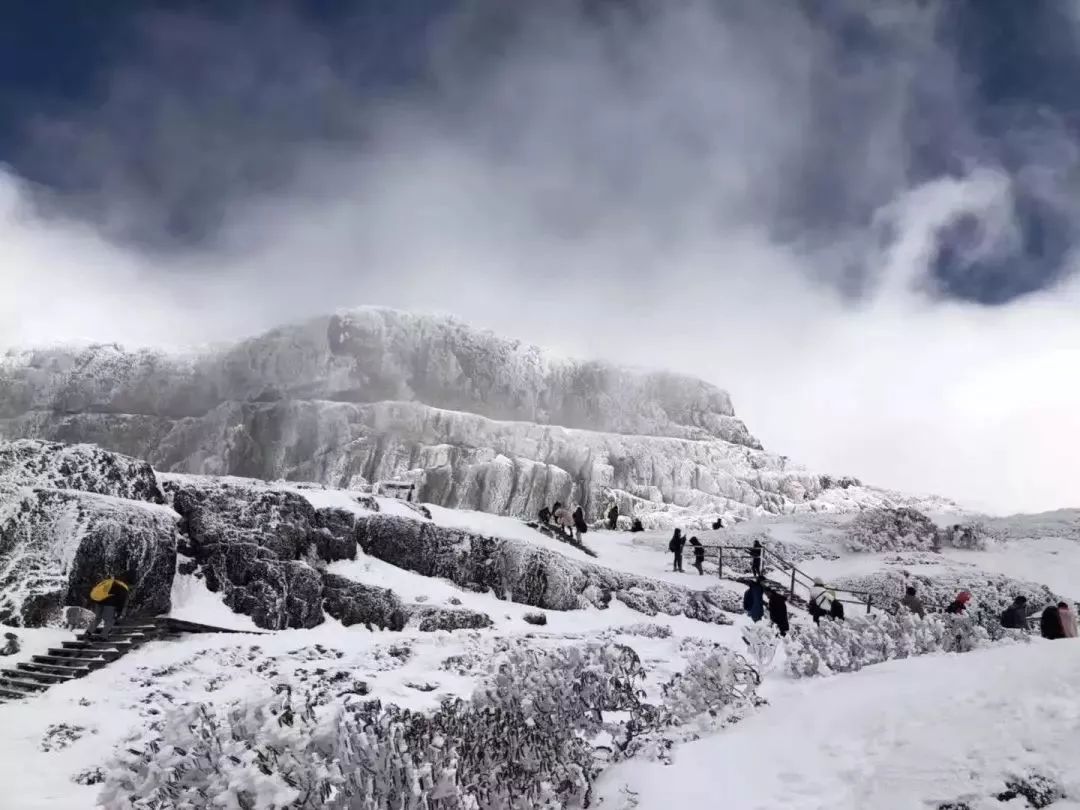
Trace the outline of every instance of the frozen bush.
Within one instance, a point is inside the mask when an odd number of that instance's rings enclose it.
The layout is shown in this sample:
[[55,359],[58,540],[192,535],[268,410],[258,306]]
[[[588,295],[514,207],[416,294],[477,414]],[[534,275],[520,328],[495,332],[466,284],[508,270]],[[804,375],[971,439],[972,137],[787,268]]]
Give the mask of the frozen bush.
[[779,646],[781,637],[773,624],[765,622],[757,622],[745,627],[742,633],[742,638],[747,647],[749,656],[755,663],[759,671],[765,670],[773,661]]
[[847,527],[844,542],[846,549],[856,552],[917,551],[928,551],[936,549],[939,543],[938,529],[931,519],[912,507],[868,509],[856,516]]
[[868,665],[935,652],[966,652],[990,643],[989,635],[972,617],[957,615],[929,615],[924,619],[910,613],[905,612],[897,615],[880,614],[854,618],[843,622],[824,620],[818,625],[798,631],[785,639],[788,671],[796,678],[836,672],[856,671]]
[[707,652],[692,658],[685,671],[677,675],[663,687],[664,709],[676,723],[685,722],[700,714],[716,715],[734,706],[751,702],[756,698],[756,689],[759,683],[759,674],[744,657],[726,648],[717,646]]
[[139,748],[124,748],[112,763],[101,799],[103,805],[155,810],[178,807],[217,808],[381,810],[542,808],[584,803],[598,769],[589,740],[607,729],[604,712],[639,713],[637,688],[644,675],[637,655],[624,645],[606,644],[538,651],[520,647],[509,650],[485,686],[469,700],[448,700],[431,716],[374,701],[335,701],[323,713],[309,696],[297,696],[285,687],[271,702],[235,704],[220,712],[203,705],[184,708],[169,716],[154,740]]

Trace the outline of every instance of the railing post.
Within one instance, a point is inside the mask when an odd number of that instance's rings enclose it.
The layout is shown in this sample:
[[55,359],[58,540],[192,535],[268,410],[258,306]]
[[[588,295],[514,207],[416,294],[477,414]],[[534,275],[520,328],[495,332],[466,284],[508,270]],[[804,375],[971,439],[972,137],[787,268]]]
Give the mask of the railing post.
[[718,549],[718,578],[723,579],[723,548],[721,545]]
[[872,594],[867,594],[867,601],[866,605],[867,609],[866,611],[868,615],[871,613]]
[[791,574],[791,580],[790,593],[793,598],[795,595],[796,572],[793,566]]

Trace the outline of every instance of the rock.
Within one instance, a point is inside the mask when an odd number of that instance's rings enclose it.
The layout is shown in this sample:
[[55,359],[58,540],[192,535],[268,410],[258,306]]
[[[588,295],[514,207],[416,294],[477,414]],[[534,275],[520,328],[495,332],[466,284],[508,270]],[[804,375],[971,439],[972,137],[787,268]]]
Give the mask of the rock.
[[62,605],[85,605],[92,585],[112,573],[134,586],[127,610],[152,615],[168,612],[177,551],[176,515],[171,510],[141,501],[127,500],[70,490],[24,488],[0,498],[0,622],[34,627],[59,620]]
[[391,590],[365,585],[334,574],[323,574],[323,606],[327,614],[339,620],[344,625],[364,624],[368,629],[378,628],[398,631],[405,627],[409,615],[401,601]]
[[483,537],[429,523],[388,515],[372,515],[358,521],[357,539],[365,553],[400,567],[428,576],[447,578],[462,587],[479,590],[491,590],[499,598],[549,610],[572,610],[591,606],[605,608],[613,597],[647,615],[682,615],[717,624],[731,624],[720,605],[717,591],[698,592],[570,559],[547,549],[512,539]]
[[810,474],[763,450],[733,411],[728,394],[707,383],[677,374],[640,372],[593,362],[558,359],[539,349],[468,328],[456,321],[377,309],[365,309],[277,329],[224,350],[184,357],[108,346],[9,353],[0,370],[0,436],[95,441],[109,448],[149,459],[161,471],[315,481],[334,486],[407,477],[417,481],[422,501],[530,518],[553,500],[580,502],[591,522],[616,500],[625,515],[635,511],[648,528],[677,522],[685,528],[708,526],[715,517],[812,509],[849,511],[882,503],[892,496],[863,488],[857,481]]
[[0,482],[14,487],[29,486],[47,488],[76,490],[96,494],[160,504],[165,502],[154,471],[149,464],[87,444],[65,445],[52,442],[23,440],[10,442],[0,442]]
[[234,611],[250,616],[258,627],[274,630],[290,628],[310,628],[323,623],[322,598],[323,594],[322,575],[306,563],[279,559],[271,549],[247,543],[217,545],[203,560],[203,569],[207,586],[213,592],[220,592],[225,604]]
[[[224,482],[208,478],[163,476],[164,490],[181,518],[188,542],[185,552],[203,568],[209,590],[222,593],[225,603],[233,609],[251,616],[258,626],[270,629],[316,626],[323,621],[323,579],[319,572],[300,559],[310,557],[316,563],[355,558],[355,515],[340,509],[315,509],[304,496],[294,491],[255,481],[232,480]],[[339,596],[332,596],[329,603],[344,617],[353,617]]]
[[545,626],[547,623],[547,618],[546,614],[540,613],[527,613],[522,616],[525,622],[539,626]]
[[493,620],[486,614],[481,612],[463,608],[452,609],[425,606],[412,611],[412,619],[420,631],[429,632],[441,630],[446,631],[451,631],[463,629],[482,629],[492,626]]
[[93,612],[87,609],[73,606],[65,608],[64,625],[66,629],[75,630],[80,630],[88,628],[92,622],[94,618]]

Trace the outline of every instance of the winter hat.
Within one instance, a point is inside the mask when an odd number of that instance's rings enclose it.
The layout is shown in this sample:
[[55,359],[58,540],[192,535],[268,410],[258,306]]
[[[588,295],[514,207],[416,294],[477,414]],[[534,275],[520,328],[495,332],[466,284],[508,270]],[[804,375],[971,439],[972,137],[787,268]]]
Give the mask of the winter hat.
[[815,577],[814,580],[814,585],[817,586],[824,587],[824,583],[822,579],[819,577]]
[[961,591],[957,597],[957,601],[963,603],[967,603],[971,598],[970,592],[966,591]]

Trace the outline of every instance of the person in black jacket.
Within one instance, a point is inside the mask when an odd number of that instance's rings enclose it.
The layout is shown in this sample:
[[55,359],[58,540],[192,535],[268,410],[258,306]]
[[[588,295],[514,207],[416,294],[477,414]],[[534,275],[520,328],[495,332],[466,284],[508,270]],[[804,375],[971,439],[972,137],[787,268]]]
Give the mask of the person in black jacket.
[[1053,640],[1064,638],[1064,633],[1060,613],[1056,605],[1050,605],[1043,612],[1040,619],[1040,631],[1043,638]]
[[538,515],[539,522],[543,525],[549,524],[551,519],[551,510],[545,505],[539,510]]
[[789,623],[786,596],[778,591],[770,590],[768,596],[768,610],[770,619],[776,627],[781,636],[786,636],[789,629]]
[[643,524],[639,518],[634,518],[632,522],[631,531],[632,533],[643,532],[644,530]]
[[608,530],[616,530],[619,513],[617,504],[613,504],[607,513]]
[[752,570],[753,577],[761,577],[762,547],[759,540],[754,540],[753,545],[750,551]]
[[694,566],[698,571],[700,576],[704,574],[703,565],[705,555],[705,550],[696,536],[690,538],[689,543],[693,547],[694,557]]
[[676,528],[669,543],[669,549],[673,554],[673,571],[678,572],[683,572],[682,561],[682,555],[684,546],[686,541],[682,534],[680,529]]
[[107,638],[117,618],[122,614],[127,602],[130,588],[126,583],[116,577],[108,576],[91,589],[90,600],[94,607],[95,619],[86,632],[87,637],[95,632],[99,624],[103,624],[103,635]]
[[588,531],[588,527],[585,520],[582,507],[578,505],[573,512],[572,517],[574,525],[576,542],[581,543],[582,535]]
[[749,585],[744,595],[743,604],[744,609],[753,622],[758,622],[764,617],[764,588],[760,580],[754,580]]
[[1015,598],[1011,606],[1004,611],[1000,618],[1001,625],[1005,628],[1010,629],[1014,629],[1028,631],[1029,627],[1026,608],[1027,600],[1025,596],[1021,595]]

